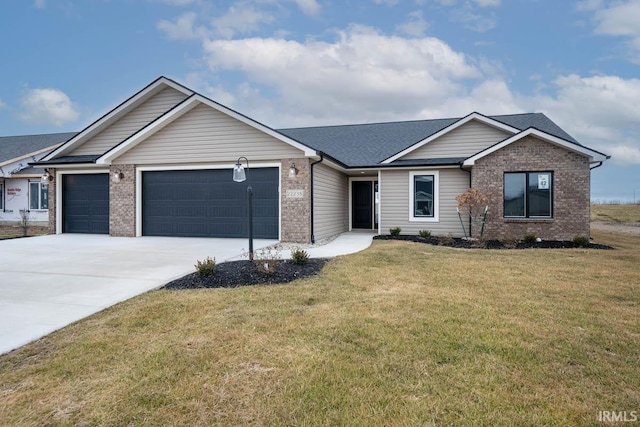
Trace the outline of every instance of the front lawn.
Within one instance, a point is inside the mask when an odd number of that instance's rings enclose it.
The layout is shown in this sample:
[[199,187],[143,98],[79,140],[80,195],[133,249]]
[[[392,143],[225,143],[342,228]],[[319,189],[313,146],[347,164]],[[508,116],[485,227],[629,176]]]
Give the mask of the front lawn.
[[282,285],[215,289],[155,291],[113,307],[0,358],[0,425],[309,425],[415,426],[422,425],[598,425],[598,411],[640,411],[640,238],[593,233],[596,241],[619,248],[609,251],[587,249],[470,251],[399,241],[377,241],[365,252],[331,260],[319,276]]

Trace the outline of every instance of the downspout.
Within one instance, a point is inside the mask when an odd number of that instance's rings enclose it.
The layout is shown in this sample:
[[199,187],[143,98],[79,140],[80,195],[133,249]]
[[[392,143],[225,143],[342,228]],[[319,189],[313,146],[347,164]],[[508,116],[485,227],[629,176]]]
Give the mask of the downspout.
[[320,155],[320,159],[310,164],[310,204],[311,202],[310,211],[310,217],[311,225],[310,223],[311,239],[311,243],[313,244],[315,243],[314,226],[314,169],[313,167],[317,164],[323,162],[323,153],[320,151],[316,153]]
[[[468,173],[469,175],[469,188],[472,188],[472,171],[470,170],[465,170],[463,167],[463,162],[461,162],[459,166],[461,170]],[[469,237],[473,236],[472,235],[472,221],[470,216],[469,218]]]
[[603,165],[603,163],[601,160],[596,166],[590,167],[590,171],[591,170],[595,169]]

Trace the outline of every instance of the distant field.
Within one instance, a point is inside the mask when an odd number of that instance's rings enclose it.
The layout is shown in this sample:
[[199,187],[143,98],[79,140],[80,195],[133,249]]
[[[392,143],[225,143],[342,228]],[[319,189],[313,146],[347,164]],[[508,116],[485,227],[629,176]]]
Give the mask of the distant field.
[[640,222],[640,204],[622,204],[618,205],[610,204],[593,204],[591,207],[591,222]]

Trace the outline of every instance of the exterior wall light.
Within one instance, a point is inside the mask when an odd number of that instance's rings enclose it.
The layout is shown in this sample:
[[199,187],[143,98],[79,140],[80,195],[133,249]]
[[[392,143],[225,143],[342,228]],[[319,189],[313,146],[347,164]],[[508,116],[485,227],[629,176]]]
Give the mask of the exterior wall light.
[[123,178],[124,180],[124,173],[119,170],[117,170],[117,171],[113,173],[113,179],[115,183],[120,182]]
[[296,168],[295,164],[292,162],[289,169],[289,178],[295,178],[296,174],[297,176],[298,171]]
[[40,181],[42,186],[48,186],[50,182],[54,179],[47,169],[45,169],[45,171],[43,175],[42,174],[41,179]]

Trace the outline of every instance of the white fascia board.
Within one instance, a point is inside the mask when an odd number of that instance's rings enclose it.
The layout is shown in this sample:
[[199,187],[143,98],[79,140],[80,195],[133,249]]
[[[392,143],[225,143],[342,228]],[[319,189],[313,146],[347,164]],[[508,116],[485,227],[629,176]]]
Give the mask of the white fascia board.
[[517,141],[528,136],[534,136],[544,141],[564,148],[571,151],[587,156],[590,162],[598,162],[608,160],[607,156],[590,149],[570,142],[534,128],[529,128],[468,158],[464,161],[463,166],[473,166],[476,160],[480,159]]
[[140,130],[125,140],[108,151],[96,160],[96,164],[110,164],[113,160],[122,155],[134,147],[172,122],[197,106],[200,102],[196,95],[187,99],[154,122]]
[[488,125],[505,131],[514,134],[520,132],[520,130],[511,126],[505,124],[478,113],[474,112],[432,135],[427,138],[420,141],[404,150],[381,162],[383,164],[387,164],[392,162],[436,139],[458,128],[472,120],[476,120]]
[[282,134],[267,126],[237,112],[209,99],[198,94],[194,96],[203,103],[237,120],[254,128],[304,152],[305,156],[310,157],[317,156],[317,151]]
[[189,96],[194,93],[163,76],[156,80],[97,120],[71,139],[46,156],[43,160],[46,161],[67,153],[79,146],[89,137],[103,129],[113,122],[121,117],[140,104],[166,87],[170,87],[179,91]]

